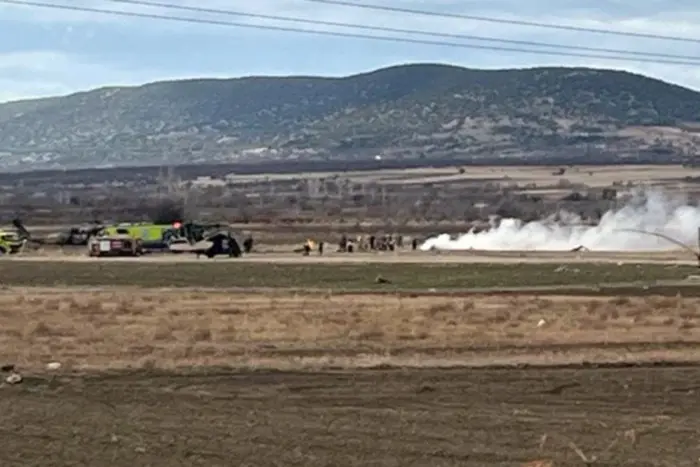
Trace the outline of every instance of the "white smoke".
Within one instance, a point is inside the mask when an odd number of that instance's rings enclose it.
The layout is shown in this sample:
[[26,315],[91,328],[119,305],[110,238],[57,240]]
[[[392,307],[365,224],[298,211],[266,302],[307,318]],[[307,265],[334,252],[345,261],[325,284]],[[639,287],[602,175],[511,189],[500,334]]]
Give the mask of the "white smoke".
[[516,250],[565,251],[582,246],[595,251],[641,251],[679,249],[670,241],[651,235],[619,230],[632,229],[663,234],[690,246],[697,245],[700,222],[700,206],[689,205],[685,197],[671,197],[659,191],[635,192],[631,200],[622,208],[606,212],[596,226],[583,225],[578,215],[561,211],[555,221],[553,216],[543,220],[526,223],[518,219],[502,219],[500,223],[489,230],[476,233],[472,231],[453,239],[447,233],[428,239],[419,248],[426,251],[434,248],[440,250]]

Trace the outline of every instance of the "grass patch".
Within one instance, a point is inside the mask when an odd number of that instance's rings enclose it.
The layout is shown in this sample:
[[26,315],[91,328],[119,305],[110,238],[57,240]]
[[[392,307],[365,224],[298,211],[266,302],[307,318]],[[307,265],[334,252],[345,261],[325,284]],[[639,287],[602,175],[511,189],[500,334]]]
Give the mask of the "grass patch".
[[465,355],[486,361],[496,357],[528,358],[531,362],[541,361],[544,353],[568,353],[595,361],[601,351],[614,352],[617,359],[644,352],[688,352],[700,338],[700,299],[679,297],[539,297],[530,295],[447,297],[343,294],[303,295],[282,291],[272,294],[114,288],[98,292],[72,289],[10,288],[0,291],[0,351],[8,361],[19,364],[22,368],[39,367],[53,359],[77,367],[106,368],[165,368],[220,365],[293,368],[322,364],[349,367],[393,362],[421,366],[453,361]]
[[[696,267],[655,264],[578,264],[574,265],[540,264],[419,264],[415,263],[315,264],[276,264],[203,261],[199,263],[110,262],[106,261],[84,262],[0,262],[0,276],[5,286],[110,286],[246,288],[324,288],[338,290],[399,290],[422,289],[453,290],[484,287],[511,287],[573,285],[593,285],[611,283],[652,282],[666,280],[681,280],[698,271]],[[377,275],[390,280],[389,284],[376,284]]]

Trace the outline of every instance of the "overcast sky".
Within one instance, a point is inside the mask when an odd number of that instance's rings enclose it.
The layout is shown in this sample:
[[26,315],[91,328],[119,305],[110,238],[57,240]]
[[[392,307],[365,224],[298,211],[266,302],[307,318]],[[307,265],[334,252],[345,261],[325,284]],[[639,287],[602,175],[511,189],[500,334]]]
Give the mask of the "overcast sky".
[[[527,67],[545,65],[581,65],[631,70],[700,90],[700,68],[680,65],[642,64],[611,60],[551,56],[352,39],[113,16],[6,5],[0,4],[0,101],[68,93],[106,85],[137,84],[158,80],[191,77],[227,77],[295,74],[340,76],[407,62],[444,62],[476,68]],[[696,0],[529,0],[356,0],[362,2],[428,10],[668,35],[700,38],[700,3]],[[294,0],[159,0],[166,3],[382,26],[555,43],[693,56],[700,56],[700,43],[684,43],[560,31],[529,27],[381,12]],[[252,23],[307,28],[320,28],[315,26],[191,13],[174,10],[121,5],[105,0],[39,0],[44,2]]]

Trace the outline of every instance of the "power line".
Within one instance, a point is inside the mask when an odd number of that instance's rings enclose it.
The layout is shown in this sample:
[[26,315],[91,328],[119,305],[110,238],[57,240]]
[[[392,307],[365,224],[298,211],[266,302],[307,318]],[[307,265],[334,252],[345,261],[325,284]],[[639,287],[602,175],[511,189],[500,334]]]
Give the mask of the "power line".
[[605,29],[582,27],[567,25],[542,23],[520,20],[515,20],[500,18],[448,13],[372,4],[367,4],[344,0],[303,0],[309,2],[338,5],[359,8],[397,13],[403,13],[427,16],[439,17],[505,24],[553,29],[602,34],[651,39],[695,43],[700,43],[700,38],[688,38],[677,36],[671,36],[647,33],[639,33]]
[[560,56],[622,61],[644,63],[698,66],[698,62],[667,59],[655,59],[637,58],[626,56],[601,55],[559,51],[536,50],[521,48],[483,45],[441,41],[435,41],[392,36],[378,36],[366,34],[317,30],[267,25],[261,25],[224,21],[220,20],[167,15],[150,13],[142,13],[86,7],[48,3],[25,0],[0,0],[0,4],[6,4],[73,11],[96,13],[119,16],[193,23],[283,32],[301,33],[328,36],[402,43],[460,48],[489,50],[505,52],[534,54],[539,55]]
[[591,52],[630,55],[696,61],[700,61],[700,57],[696,56],[670,54],[623,50],[547,43],[541,42],[508,39],[471,35],[435,32],[379,26],[370,26],[343,22],[327,21],[293,17],[253,13],[191,6],[141,0],[107,0],[115,3],[172,9],[202,13],[253,18],[327,26],[353,28],[374,31],[408,34],[457,39],[471,40],[481,42],[489,42],[538,47],[546,47],[567,50],[578,50]]

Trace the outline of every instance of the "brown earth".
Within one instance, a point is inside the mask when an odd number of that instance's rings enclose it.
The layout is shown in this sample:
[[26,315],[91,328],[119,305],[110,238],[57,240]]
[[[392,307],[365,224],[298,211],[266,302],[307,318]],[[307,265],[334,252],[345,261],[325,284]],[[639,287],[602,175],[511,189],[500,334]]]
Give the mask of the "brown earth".
[[[5,448],[0,453],[0,462],[6,467],[58,465],[171,466],[378,466],[583,466],[588,465],[642,467],[697,465],[700,451],[692,436],[700,430],[700,407],[697,403],[698,368],[640,368],[619,369],[433,369],[365,370],[326,372],[242,372],[220,371],[198,374],[139,372],[126,374],[27,378],[22,385],[1,388],[0,407]],[[583,459],[598,458],[596,463],[586,463]]]
[[[697,466],[700,449],[689,440],[700,428],[700,407],[696,402],[700,369],[695,367],[700,336],[700,299],[676,297],[611,298],[531,296],[412,297],[324,294],[232,294],[221,291],[130,289],[0,288],[0,348],[5,359],[17,363],[25,378],[22,384],[0,386],[0,404],[6,448],[0,452],[0,466],[84,465],[217,466],[504,466],[585,466],[584,459],[598,457],[597,466]],[[638,362],[647,361],[692,361],[683,365],[593,367],[580,362]],[[50,360],[63,363],[57,371],[43,368]]]
[[[479,166],[465,167],[464,173],[458,173],[454,167],[440,168],[388,169],[373,171],[357,171],[343,172],[343,177],[354,183],[376,183],[389,185],[454,183],[461,182],[480,182],[484,180],[494,180],[504,183],[516,183],[521,186],[536,185],[540,187],[553,187],[563,180],[567,180],[570,184],[584,184],[591,187],[610,187],[614,182],[640,184],[651,184],[671,189],[686,190],[693,187],[692,183],[685,182],[685,177],[693,177],[700,176],[700,169],[685,167],[678,165],[604,165],[602,166],[576,166],[567,168],[563,174],[559,173],[560,166]],[[227,177],[233,183],[248,183],[267,180],[288,180],[301,177],[309,179],[318,178],[330,178],[338,174],[334,172],[319,173],[289,174],[235,175]]]

